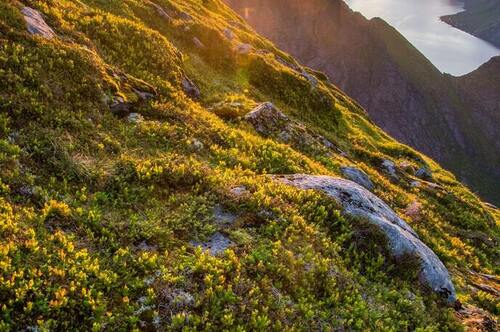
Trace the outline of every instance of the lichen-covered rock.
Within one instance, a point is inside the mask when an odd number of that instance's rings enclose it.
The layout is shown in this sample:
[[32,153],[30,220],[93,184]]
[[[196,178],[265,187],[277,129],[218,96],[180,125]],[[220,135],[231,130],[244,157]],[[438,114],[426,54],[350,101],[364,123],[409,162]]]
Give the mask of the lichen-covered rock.
[[327,154],[333,152],[340,153],[333,143],[328,140],[324,137],[314,133],[309,130],[302,124],[290,118],[279,110],[270,102],[260,104],[256,107],[243,118],[252,124],[256,131],[262,135],[267,137],[271,137],[293,146],[299,150],[309,152],[313,152],[317,154]]
[[381,230],[387,237],[390,251],[395,258],[411,255],[416,257],[421,261],[420,276],[420,282],[436,292],[441,294],[451,303],[456,302],[456,293],[449,274],[446,268],[434,252],[421,241],[411,227],[402,220],[391,208],[375,195],[352,181],[328,176],[319,176],[300,174],[276,177],[280,182],[302,189],[320,190],[338,202],[343,208],[345,214],[358,218],[363,218]]
[[342,174],[347,178],[352,181],[362,186],[371,191],[374,187],[373,184],[367,174],[359,169],[354,167],[341,167]]
[[35,35],[39,35],[47,39],[51,39],[56,36],[55,32],[48,25],[45,21],[40,13],[36,10],[32,8],[28,7],[24,7],[22,10],[23,15],[27,25],[28,32]]
[[192,245],[196,247],[201,247],[204,251],[208,251],[211,255],[215,256],[223,253],[225,250],[234,245],[234,243],[227,237],[219,232],[215,232],[210,238],[207,242],[191,242]]
[[266,102],[257,106],[250,112],[244,118],[253,125],[256,131],[263,135],[268,136],[280,128],[282,128],[288,124],[291,120],[285,114],[280,111],[270,102]]
[[214,208],[214,217],[216,224],[220,225],[221,226],[229,226],[233,224],[238,218],[238,216],[226,210],[220,205],[216,205]]

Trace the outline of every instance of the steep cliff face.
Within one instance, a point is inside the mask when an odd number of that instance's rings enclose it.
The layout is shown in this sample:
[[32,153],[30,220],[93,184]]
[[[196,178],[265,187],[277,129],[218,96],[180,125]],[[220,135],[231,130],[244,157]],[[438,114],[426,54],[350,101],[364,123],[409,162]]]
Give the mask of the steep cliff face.
[[[468,120],[468,126],[481,131],[478,136],[472,131],[470,136],[473,140],[471,146],[476,145],[480,146],[484,145],[488,145],[492,155],[484,154],[478,156],[478,160],[484,160],[488,173],[493,174],[493,179],[500,179],[500,169],[499,165],[500,157],[500,56],[496,56],[476,70],[466,75],[459,77],[451,77],[452,82],[459,93],[463,104],[467,113],[462,116]],[[484,186],[487,186],[489,179],[481,179],[482,174],[477,172],[475,182],[480,183],[483,181]],[[493,189],[500,186],[500,182],[490,183]]]
[[464,7],[465,11],[452,15],[443,16],[442,20],[455,27],[490,42],[500,48],[500,1],[496,0],[466,0]]
[[[499,126],[499,122],[485,124],[480,121],[470,121],[472,109],[481,109],[483,114],[494,114],[500,97],[492,94],[488,102],[477,97],[465,104],[462,90],[450,81],[454,78],[443,74],[401,35],[381,19],[366,20],[363,16],[350,10],[343,1],[315,0],[308,1],[288,0],[265,1],[261,0],[226,0],[227,4],[236,10],[258,31],[311,67],[326,72],[333,83],[337,85],[365,107],[373,121],[398,139],[430,155],[456,174],[474,189],[490,200],[499,203],[500,193],[497,184],[500,179],[494,170],[500,168],[500,162],[491,157],[499,154],[493,141],[498,141],[498,135],[492,130],[484,130],[485,126]],[[492,75],[483,71],[479,75]]]

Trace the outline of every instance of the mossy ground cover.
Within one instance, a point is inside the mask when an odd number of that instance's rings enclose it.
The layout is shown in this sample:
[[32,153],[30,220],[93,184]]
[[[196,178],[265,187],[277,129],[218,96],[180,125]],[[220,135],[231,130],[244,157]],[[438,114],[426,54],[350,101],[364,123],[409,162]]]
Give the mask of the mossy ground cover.
[[[375,236],[362,221],[344,218],[337,204],[317,193],[299,191],[272,182],[265,174],[301,173],[339,175],[339,166],[352,163],[365,170],[375,183],[375,193],[401,214],[415,200],[423,206],[420,218],[406,220],[452,270],[498,274],[497,256],[498,212],[489,209],[439,165],[393,140],[372,124],[354,102],[319,77],[317,87],[275,59],[287,57],[247,27],[218,0],[155,1],[174,17],[166,21],[148,1],[129,0],[121,1],[29,1],[29,5],[41,11],[59,38],[48,40],[27,34],[21,13],[22,2],[11,0],[0,5],[0,330],[17,330],[29,327],[44,330],[335,330],[340,329],[393,331],[410,330],[431,331],[461,329],[452,309],[417,285],[415,264],[403,268],[387,256],[383,236]],[[257,103],[271,101],[288,114],[336,144],[346,153],[321,156],[301,151],[275,140],[263,138],[240,118]],[[434,172],[434,179],[447,191],[428,191],[410,186],[407,180],[395,183],[380,169],[380,161],[387,158],[421,165],[424,159]],[[158,94],[154,99],[134,104],[134,111],[144,115],[144,121],[132,123],[111,113],[108,100],[113,97],[136,101],[135,89],[145,85],[155,88]],[[236,244],[216,258],[191,246],[192,241],[203,241],[219,230]],[[497,315],[498,306],[489,294],[471,293],[462,274],[455,275],[461,301],[474,303]],[[237,216],[237,222],[223,229],[215,220],[214,207],[221,206]],[[195,102],[184,94],[181,83],[186,74],[201,88],[201,98]],[[242,41],[255,47],[249,54],[239,54],[235,49]],[[207,47],[198,49],[191,38],[198,37]],[[231,28],[235,39],[224,38],[223,29]],[[244,186],[243,194],[235,195],[234,188]]]

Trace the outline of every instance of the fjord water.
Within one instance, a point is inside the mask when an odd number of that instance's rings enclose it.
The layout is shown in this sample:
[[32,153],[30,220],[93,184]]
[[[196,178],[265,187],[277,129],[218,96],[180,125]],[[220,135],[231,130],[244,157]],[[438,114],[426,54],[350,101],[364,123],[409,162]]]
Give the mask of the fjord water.
[[344,0],[354,11],[358,11],[368,18],[379,17],[385,20],[401,33],[431,61],[441,71],[457,76],[465,74],[475,69],[492,57],[500,54],[500,50],[487,42],[455,28],[441,21],[440,16],[454,14],[463,10],[463,1],[453,0]]

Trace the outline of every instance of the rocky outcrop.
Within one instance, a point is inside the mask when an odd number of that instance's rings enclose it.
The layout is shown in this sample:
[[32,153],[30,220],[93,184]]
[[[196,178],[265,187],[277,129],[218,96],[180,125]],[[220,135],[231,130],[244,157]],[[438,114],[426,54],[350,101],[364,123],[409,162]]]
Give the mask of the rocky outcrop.
[[247,122],[251,123],[257,132],[266,137],[271,137],[291,145],[300,150],[317,153],[329,153],[333,152],[342,153],[336,148],[334,144],[322,136],[309,131],[304,125],[290,118],[279,110],[272,104],[272,103],[268,102],[259,105],[243,117]]
[[[492,85],[487,89],[462,89],[453,85],[454,78],[442,73],[400,34],[383,20],[376,18],[369,20],[354,12],[341,0],[222,0],[244,17],[255,30],[271,40],[280,48],[295,56],[304,65],[326,73],[331,81],[338,86],[365,108],[374,122],[396,139],[430,156],[483,196],[495,203],[500,203],[500,187],[496,184],[500,182],[500,160],[491,157],[498,155],[498,128],[500,124],[498,108],[500,104],[500,94],[494,90]],[[480,70],[484,82],[495,75],[494,67],[490,66],[488,71]],[[487,98],[471,98],[466,96],[491,90]],[[293,70],[301,70],[295,66],[282,61]],[[495,1],[491,0],[469,0],[474,1]]]
[[39,35],[47,39],[53,39],[56,35],[52,29],[45,21],[40,13],[36,10],[27,6],[22,9],[22,13],[26,22],[28,32],[35,35]]
[[287,176],[279,176],[274,178],[285,184],[306,190],[318,190],[323,192],[341,205],[345,214],[357,218],[362,218],[375,226],[386,235],[391,254],[397,259],[409,255],[417,257],[420,261],[420,279],[421,283],[445,297],[449,303],[456,303],[456,293],[449,274],[446,268],[434,252],[422,242],[412,228],[407,224],[386,204],[376,196],[356,183],[348,180],[326,176],[320,176],[298,174]]

